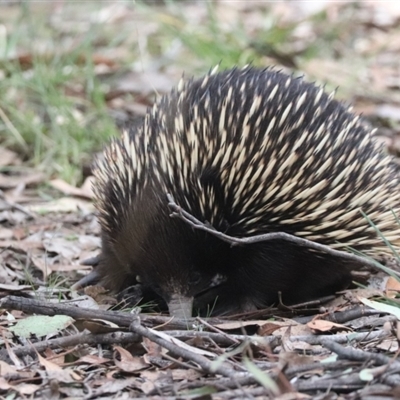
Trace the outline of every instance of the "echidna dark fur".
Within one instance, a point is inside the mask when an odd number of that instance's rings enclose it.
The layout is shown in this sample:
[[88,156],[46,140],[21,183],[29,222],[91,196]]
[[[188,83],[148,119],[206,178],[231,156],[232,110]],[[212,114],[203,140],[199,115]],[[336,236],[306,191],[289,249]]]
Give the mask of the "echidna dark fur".
[[195,230],[183,221],[171,218],[166,196],[169,192],[179,205],[198,219],[233,237],[244,237],[271,232],[284,232],[341,250],[353,248],[376,258],[391,251],[361,213],[367,214],[382,234],[398,249],[400,244],[400,228],[394,215],[399,211],[400,197],[398,172],[393,160],[378,145],[369,126],[321,88],[280,72],[245,67],[218,73],[214,70],[201,79],[182,82],[148,111],[142,124],[111,143],[98,163],[95,173],[95,202],[102,231],[102,249],[96,273],[105,286],[117,292],[140,281],[143,288],[168,303],[171,313],[179,316],[190,313],[192,300],[201,308],[216,302],[216,313],[253,309],[277,302],[279,292],[284,303],[289,304],[333,293],[349,284],[351,263],[283,240],[274,240],[251,245],[232,247],[209,233]]

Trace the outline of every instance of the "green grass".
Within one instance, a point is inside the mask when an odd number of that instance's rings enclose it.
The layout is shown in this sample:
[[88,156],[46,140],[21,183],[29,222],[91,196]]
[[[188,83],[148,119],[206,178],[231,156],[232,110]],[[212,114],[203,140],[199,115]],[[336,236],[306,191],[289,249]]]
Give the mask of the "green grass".
[[[108,138],[119,133],[105,97],[121,72],[155,70],[161,74],[179,77],[184,70],[186,76],[201,75],[219,63],[222,69],[251,63],[256,66],[281,65],[294,69],[305,70],[306,63],[313,58],[349,58],[352,66],[362,64],[362,57],[355,57],[353,50],[349,50],[358,30],[352,23],[355,8],[349,3],[336,21],[331,21],[323,11],[303,21],[288,22],[276,17],[265,5],[253,11],[259,22],[256,28],[250,29],[246,14],[236,13],[235,17],[224,18],[228,9],[215,2],[202,2],[168,1],[156,3],[123,2],[124,6],[133,13],[133,18],[107,23],[93,16],[112,4],[95,2],[64,2],[61,16],[54,2],[26,2],[10,7],[0,6],[0,145],[18,151],[27,165],[45,171],[49,177],[59,177],[73,184],[82,182],[82,166],[91,162],[94,153],[102,148]],[[123,50],[117,60],[117,68],[107,76],[100,76],[94,64],[93,54],[106,55],[115,50]],[[308,23],[315,34],[299,40],[296,30],[302,22]],[[349,89],[353,88],[357,81],[354,77],[360,74],[352,68],[349,77]],[[121,98],[126,104],[135,99],[132,94]],[[334,83],[327,88],[336,87],[335,74],[331,74]],[[24,53],[29,60],[17,58]],[[197,19],[197,11],[203,16]]]
[[[79,183],[81,179],[81,166],[91,160],[93,152],[101,148],[110,136],[117,134],[117,129],[114,122],[107,112],[102,83],[97,79],[92,59],[92,54],[95,48],[93,41],[98,38],[95,25],[84,36],[76,37],[78,43],[70,48],[57,48],[57,42],[61,39],[59,34],[48,27],[45,20],[36,19],[32,25],[31,16],[21,7],[21,15],[16,19],[15,28],[3,43],[4,48],[0,50],[3,58],[0,62],[0,67],[5,78],[0,81],[0,135],[2,145],[17,150],[29,164],[48,172],[49,176],[56,175],[72,183]],[[40,52],[35,50],[27,52],[29,66],[25,65],[13,56],[18,48],[22,49],[26,48],[26,34],[33,42],[41,42],[49,48]]]
[[[193,71],[197,71],[201,74],[219,63],[222,70],[236,65],[241,66],[251,63],[256,66],[265,66],[264,60],[252,38],[247,32],[240,19],[232,20],[228,25],[220,20],[221,15],[217,13],[215,3],[205,2],[206,12],[206,17],[203,23],[195,24],[185,16],[185,10],[179,2],[169,1],[166,8],[151,16],[152,20],[159,24],[160,30],[152,37],[164,54],[171,52],[171,47],[179,44],[182,48],[179,56],[169,62],[178,62]],[[285,41],[292,31],[292,27],[282,27],[270,18],[266,11],[259,12],[265,20],[265,29],[259,33],[263,36],[258,37],[264,44],[268,44],[272,50],[278,47]]]

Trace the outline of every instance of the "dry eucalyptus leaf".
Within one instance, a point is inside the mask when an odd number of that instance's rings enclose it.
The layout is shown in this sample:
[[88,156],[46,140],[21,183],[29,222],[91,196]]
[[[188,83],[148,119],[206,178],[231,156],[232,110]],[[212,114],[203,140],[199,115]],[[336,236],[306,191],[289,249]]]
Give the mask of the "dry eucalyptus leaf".
[[324,320],[315,319],[306,324],[310,329],[322,332],[335,331],[339,330],[352,331],[352,329],[343,325],[335,323],[330,321]]

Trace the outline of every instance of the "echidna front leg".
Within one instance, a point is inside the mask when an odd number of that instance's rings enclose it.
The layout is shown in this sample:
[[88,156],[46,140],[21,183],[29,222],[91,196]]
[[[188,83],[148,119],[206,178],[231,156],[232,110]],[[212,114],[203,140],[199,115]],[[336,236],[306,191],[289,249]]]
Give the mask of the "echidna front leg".
[[71,287],[72,290],[78,290],[84,288],[84,287],[97,284],[100,281],[101,277],[96,269],[96,267],[99,263],[101,259],[101,254],[100,254],[96,256],[82,261],[80,265],[88,266],[92,266],[95,268],[90,273],[82,278],[77,282],[73,285]]

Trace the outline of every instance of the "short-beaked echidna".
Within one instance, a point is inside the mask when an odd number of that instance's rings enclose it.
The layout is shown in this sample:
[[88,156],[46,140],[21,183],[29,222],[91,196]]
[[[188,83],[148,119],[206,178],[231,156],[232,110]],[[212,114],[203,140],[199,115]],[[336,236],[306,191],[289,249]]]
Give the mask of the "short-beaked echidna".
[[[250,67],[219,72],[213,70],[201,79],[182,82],[148,111],[142,124],[111,143],[97,164],[95,175],[95,200],[102,231],[102,250],[96,272],[105,286],[117,291],[138,282],[167,303],[171,313],[179,316],[190,311],[193,297],[201,307],[216,300],[223,310],[247,310],[277,302],[280,291],[282,301],[289,304],[332,293],[349,283],[351,262],[340,262],[330,255],[280,239],[233,247],[209,233],[194,229],[182,220],[170,217],[167,194],[171,194],[177,204],[200,221],[207,222],[216,230],[238,238],[272,232],[284,232],[341,250],[353,248],[375,257],[390,251],[378,233],[377,229],[398,249],[400,244],[400,229],[395,217],[399,210],[400,200],[398,169],[393,160],[377,144],[367,123],[318,87],[302,80],[270,69],[260,70]],[[363,213],[377,226],[372,228]]]

